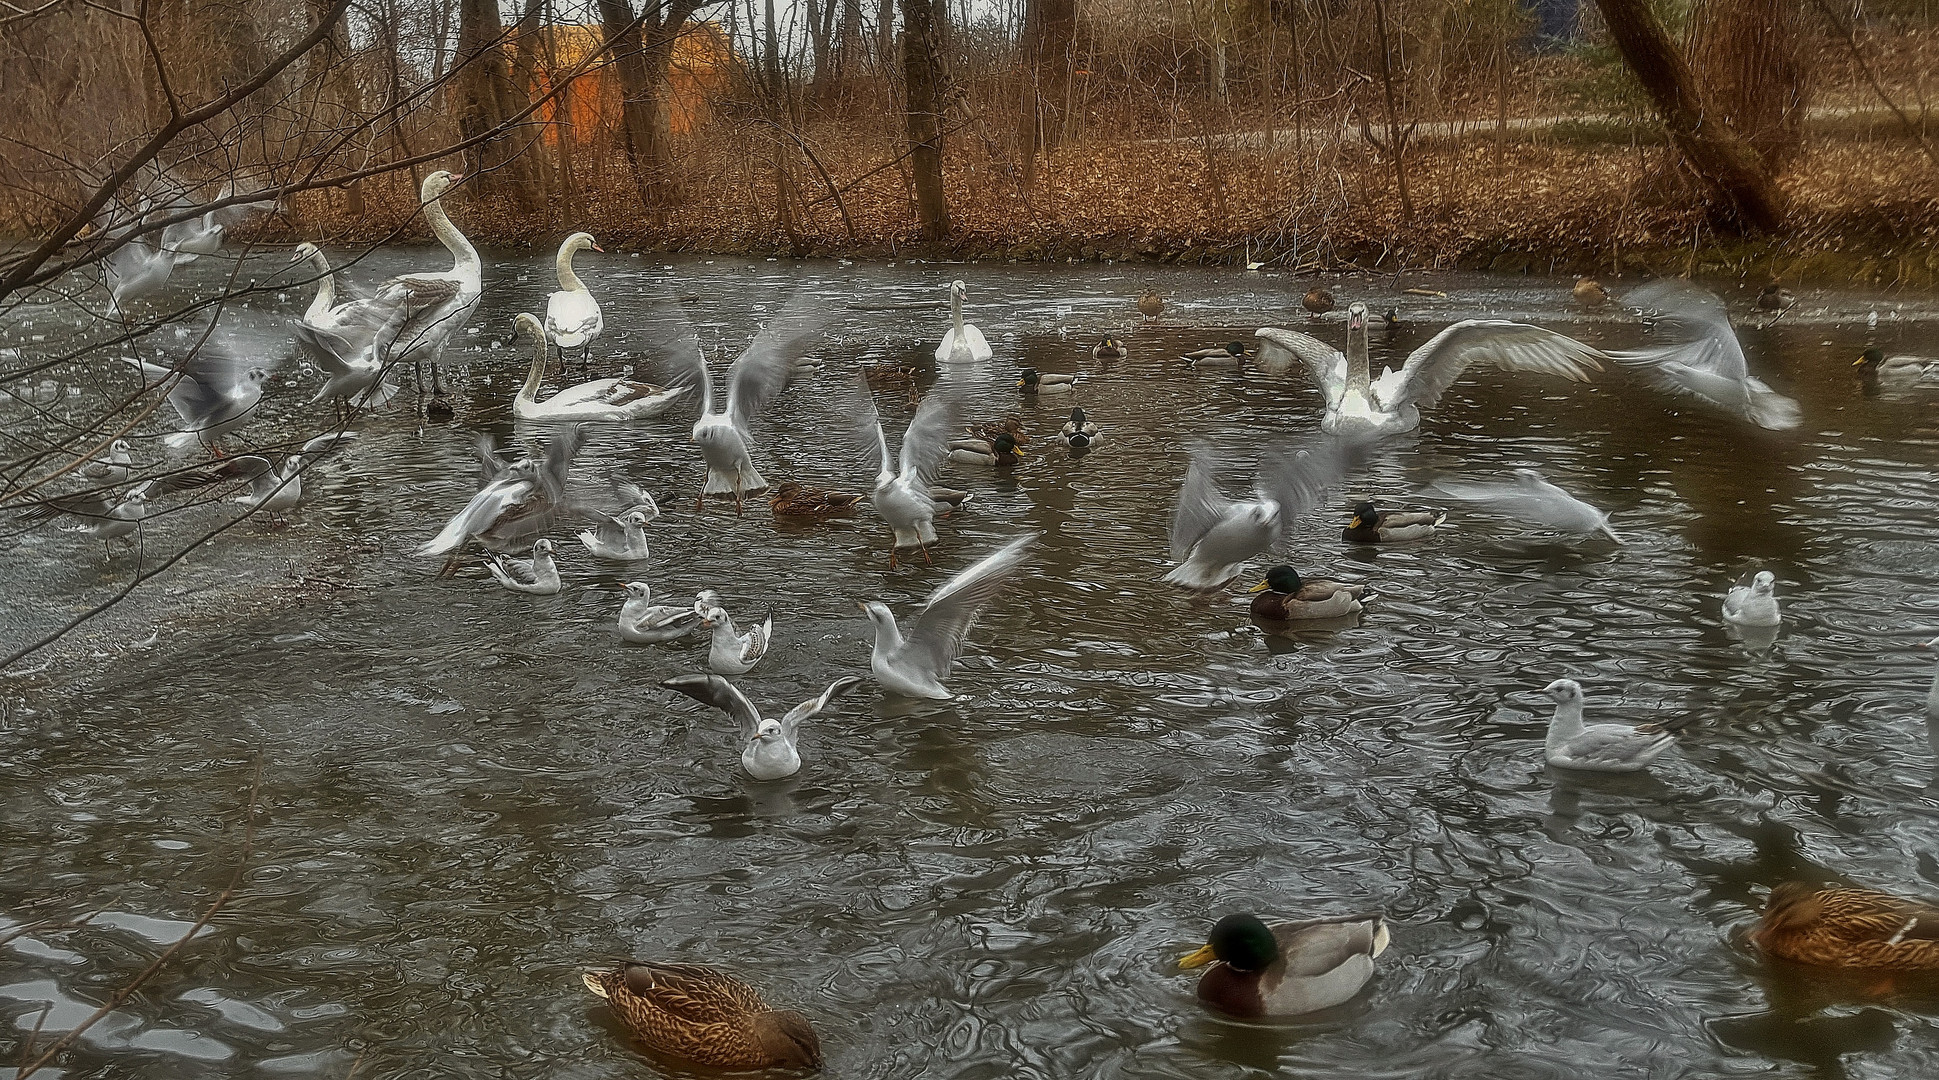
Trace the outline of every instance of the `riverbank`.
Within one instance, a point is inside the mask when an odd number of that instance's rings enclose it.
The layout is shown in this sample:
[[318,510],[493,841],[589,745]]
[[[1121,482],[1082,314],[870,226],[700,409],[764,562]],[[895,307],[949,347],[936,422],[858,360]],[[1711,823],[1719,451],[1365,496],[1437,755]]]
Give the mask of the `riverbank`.
[[[576,228],[593,231],[608,247],[682,253],[925,257],[1227,265],[1252,261],[1299,271],[1446,269],[1588,274],[1699,273],[1821,285],[1923,288],[1939,285],[1939,188],[1929,159],[1908,140],[1818,140],[1784,179],[1791,225],[1783,236],[1749,239],[1716,233],[1658,147],[1475,140],[1423,146],[1403,162],[1411,209],[1401,200],[1396,169],[1345,139],[1252,152],[1220,146],[1126,142],[1068,148],[1050,155],[1034,189],[1025,189],[1013,159],[954,142],[946,178],[953,234],[942,244],[921,243],[909,194],[886,146],[875,156],[830,154],[790,174],[789,212],[781,217],[773,174],[699,156],[686,160],[676,202],[656,218],[644,216],[629,174],[616,168],[582,186],[572,204],[524,208],[507,199],[469,195],[452,200],[453,213],[476,242],[544,248]],[[339,195],[315,193],[297,199],[293,222],[265,226],[265,238],[352,244],[420,234],[406,180],[367,188],[365,215],[351,219]]]

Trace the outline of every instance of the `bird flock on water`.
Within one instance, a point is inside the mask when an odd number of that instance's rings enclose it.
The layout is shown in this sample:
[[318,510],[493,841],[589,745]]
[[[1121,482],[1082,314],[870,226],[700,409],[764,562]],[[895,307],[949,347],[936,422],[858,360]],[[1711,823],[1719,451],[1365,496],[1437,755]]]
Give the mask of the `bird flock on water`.
[[[852,407],[854,445],[874,471],[851,493],[766,476],[755,425],[801,377],[816,375],[821,305],[800,293],[767,322],[716,383],[703,348],[675,305],[662,305],[642,332],[669,374],[665,386],[630,378],[587,379],[540,398],[553,350],[563,373],[574,350],[584,375],[606,323],[597,299],[573,267],[576,254],[601,248],[583,231],[562,243],[544,317],[519,313],[511,329],[531,341],[532,361],[510,407],[518,419],[561,422],[542,448],[511,457],[481,439],[477,492],[415,551],[454,568],[468,549],[482,548],[489,579],[508,591],[549,596],[563,588],[554,531],[572,525],[587,556],[639,569],[651,559],[648,529],[663,513],[656,498],[624,476],[607,477],[601,503],[576,495],[571,471],[591,425],[654,419],[689,401],[699,410],[689,433],[704,470],[693,509],[744,514],[748,499],[765,495],[775,517],[809,521],[871,510],[887,526],[889,567],[929,558],[942,522],[971,501],[968,492],[940,485],[944,463],[1001,469],[1019,463],[1029,436],[1019,418],[970,423],[966,398],[995,352],[965,314],[967,285],[949,284],[949,318],[933,357],[941,378],[918,394],[913,364],[868,364],[833,389]],[[1207,447],[1193,450],[1169,525],[1170,585],[1209,596],[1231,587],[1258,559],[1289,548],[1295,525],[1317,512],[1382,437],[1411,431],[1473,363],[1580,384],[1616,367],[1636,370],[1649,385],[1761,429],[1784,430],[1802,423],[1800,407],[1752,374],[1722,300],[1689,282],[1663,280],[1632,290],[1622,300],[1651,319],[1651,344],[1632,351],[1607,351],[1546,328],[1498,319],[1465,319],[1438,332],[1396,368],[1373,374],[1368,334],[1400,325],[1399,313],[1346,305],[1344,350],[1301,330],[1277,327],[1180,357],[1192,367],[1303,375],[1322,395],[1319,439],[1262,455],[1247,496],[1228,496],[1218,479],[1237,470]],[[399,395],[396,373],[409,365],[426,416],[451,416],[439,364],[449,339],[467,324],[483,293],[481,258],[441,205],[459,178],[442,170],[423,179],[420,199],[431,230],[453,256],[450,270],[398,275],[339,301],[337,274],[316,244],[298,245],[292,259],[313,268],[318,292],[290,329],[322,381],[311,403],[331,406],[341,426],[287,454],[225,454],[221,444],[257,416],[270,371],[262,357],[212,331],[180,362],[134,361],[147,386],[163,391],[182,424],[163,441],[177,451],[203,446],[215,460],[128,486],[137,471],[130,443],[114,438],[82,472],[90,491],[42,500],[22,515],[30,522],[60,518],[101,541],[138,538],[142,520],[162,498],[231,480],[249,485],[234,501],[275,518],[300,504],[305,465],[358,437],[342,425]],[[1392,932],[1379,912],[1297,921],[1240,913],[1221,919],[1179,969],[1204,968],[1197,994],[1214,1010],[1237,1017],[1296,1016],[1342,1004],[1364,991]],[[718,968],[636,960],[583,978],[640,1041],[669,1056],[715,1066],[819,1066],[820,1043],[805,1016],[769,1008],[752,987]],[[741,768],[757,782],[784,779],[803,769],[803,725],[864,683],[848,674],[775,716],[729,680],[756,669],[778,634],[772,617],[737,620],[711,589],[686,602],[661,603],[649,581],[626,582],[616,630],[625,643],[664,646],[703,636],[707,671],[666,678],[660,686],[727,713],[738,726]],[[1844,968],[1939,969],[1939,909],[1870,889],[1794,881],[1774,890],[1751,939],[1773,957]],[[980,616],[1026,568],[1038,534],[1021,533],[939,584],[915,613],[859,598],[875,638],[868,673],[886,695],[950,700],[951,673]],[[193,205],[182,196],[96,225],[121,247],[104,265],[111,315],[165,287],[171,267],[219,251],[226,230],[264,204],[235,198],[232,185],[217,199],[233,204],[157,230],[142,225],[157,213]],[[1559,678],[1541,689],[1554,704],[1543,755],[1557,769],[1610,773],[1641,772],[1678,742],[1677,725],[1589,723],[1581,684]],[[1498,480],[1440,479],[1430,489],[1442,500],[1556,533],[1623,542],[1605,513],[1526,467]],[[1249,609],[1263,624],[1321,624],[1358,615],[1377,595],[1372,585],[1311,577],[1286,562],[1265,568]],[[1430,540],[1449,518],[1444,506],[1386,507],[1360,500],[1340,536],[1349,545],[1408,545]],[[1750,641],[1782,624],[1773,573],[1760,571],[1722,597],[1721,619]],[[1939,362],[1870,350],[1855,362],[1868,380],[1908,385],[1939,372]],[[1079,405],[1055,435],[1074,455],[1104,446],[1105,429]],[[1078,377],[1022,367],[1014,384],[1022,397],[1075,395]],[[902,431],[884,427],[874,396],[883,384],[909,387],[915,409]],[[1336,309],[1334,293],[1317,285],[1299,300],[1310,322]],[[1127,360],[1127,342],[1107,336],[1089,350],[1097,361]],[[1586,278],[1572,292],[1580,304],[1607,303],[1607,290]],[[1148,290],[1135,303],[1146,321],[1163,314],[1164,298]],[[1781,312],[1790,296],[1767,288],[1757,306]],[[1939,674],[1926,705],[1939,721]]]

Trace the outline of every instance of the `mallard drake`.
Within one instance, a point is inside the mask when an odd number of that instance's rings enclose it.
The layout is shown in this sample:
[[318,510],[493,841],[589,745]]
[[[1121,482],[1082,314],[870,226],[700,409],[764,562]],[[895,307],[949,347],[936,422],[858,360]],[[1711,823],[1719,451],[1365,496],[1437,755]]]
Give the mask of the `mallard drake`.
[[1317,316],[1334,310],[1336,302],[1332,292],[1322,285],[1315,284],[1302,296],[1301,305],[1310,315]]
[[1366,590],[1366,585],[1349,585],[1325,579],[1305,581],[1291,565],[1280,565],[1271,568],[1261,582],[1249,591],[1256,595],[1249,606],[1253,618],[1282,621],[1334,618],[1361,612],[1362,606],[1359,599]]
[[971,439],[955,440],[950,445],[949,460],[963,464],[990,466],[1015,466],[1024,460],[1017,451],[1017,443],[1008,433],[998,435],[993,442]]
[[1939,375],[1939,359],[1909,355],[1887,356],[1881,348],[1868,348],[1853,365],[1862,369],[1862,374],[1869,378],[1887,379],[1895,381],[1913,381],[1929,375]]
[[1355,506],[1353,519],[1342,532],[1343,539],[1350,542],[1374,544],[1418,541],[1433,536],[1436,528],[1446,520],[1447,512],[1442,510],[1393,512],[1378,510],[1373,503],[1363,501]]
[[1082,408],[1073,408],[1070,418],[1060,429],[1059,436],[1066,446],[1073,450],[1085,450],[1095,445],[1101,439],[1101,427],[1090,421]]
[[1368,314],[1368,324],[1370,328],[1385,331],[1389,331],[1406,326],[1406,322],[1394,307],[1389,307],[1380,312]]
[[1723,605],[1723,617],[1726,622],[1739,626],[1774,627],[1781,623],[1781,613],[1774,595],[1775,576],[1769,571],[1759,571],[1749,584],[1735,585],[1728,590]]
[[1592,278],[1582,277],[1576,280],[1572,290],[1572,297],[1577,303],[1589,306],[1601,305],[1609,300],[1609,295],[1605,287],[1598,281]]
[[1793,962],[1829,967],[1905,970],[1939,970],[1939,907],[1864,888],[1787,881],[1772,890],[1759,923],[1748,937],[1765,953]]
[[1140,313],[1147,319],[1157,318],[1163,311],[1165,303],[1162,297],[1154,291],[1147,289],[1141,294],[1136,305]]
[[1544,688],[1544,693],[1557,704],[1546,733],[1544,752],[1547,763],[1553,766],[1583,771],[1618,773],[1640,772],[1675,743],[1674,732],[1662,725],[1585,724],[1583,720],[1583,694],[1581,686],[1573,680],[1559,678]]
[[493,553],[485,566],[501,586],[508,590],[539,595],[554,595],[561,591],[562,581],[553,557],[554,547],[549,539],[541,538],[533,545],[531,559],[515,559],[500,553]]
[[629,961],[617,969],[583,974],[584,985],[604,1000],[633,1037],[656,1054],[704,1065],[729,1068],[820,1067],[822,1059],[818,1038],[805,1017],[791,1010],[772,1010],[754,988],[721,970],[701,965]]
[[1194,367],[1211,366],[1238,367],[1246,357],[1246,345],[1242,342],[1234,341],[1222,346],[1204,348],[1181,354],[1179,358]]
[[1773,311],[1783,311],[1795,303],[1794,293],[1774,281],[1762,287],[1754,305],[1760,310]]
[[795,481],[784,481],[769,495],[771,511],[775,516],[821,518],[853,512],[864,497],[862,494],[840,493],[812,487]]
[[1017,385],[1025,395],[1044,395],[1071,392],[1077,377],[1073,374],[1051,373],[1040,373],[1034,368],[1023,368]]
[[1091,354],[1094,359],[1101,360],[1111,360],[1122,359],[1128,356],[1128,350],[1122,341],[1116,338],[1107,336],[1091,348]]
[[1198,981],[1197,995],[1206,1005],[1226,1015],[1243,1018],[1302,1015],[1344,1003],[1358,994],[1374,976],[1374,959],[1388,947],[1391,937],[1382,914],[1376,913],[1317,920],[1265,922],[1251,914],[1228,915],[1214,925],[1205,945],[1179,962],[1181,971],[1211,964]]

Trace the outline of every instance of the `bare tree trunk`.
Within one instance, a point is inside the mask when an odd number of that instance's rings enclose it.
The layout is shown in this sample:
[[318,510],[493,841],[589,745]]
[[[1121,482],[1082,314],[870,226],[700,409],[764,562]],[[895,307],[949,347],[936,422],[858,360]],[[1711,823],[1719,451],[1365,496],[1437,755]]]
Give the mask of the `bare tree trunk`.
[[[333,28],[330,36],[309,58],[305,81],[314,87],[319,107],[313,111],[322,118],[322,126],[327,130],[336,130],[355,122],[363,113],[362,97],[353,66],[347,20],[339,20]],[[358,180],[345,187],[345,213],[353,219],[361,219],[366,212],[362,181]],[[307,0],[306,5],[312,23],[323,16],[329,6],[327,0]],[[367,155],[357,155],[351,164],[356,168],[368,165]]]
[[1605,22],[1624,60],[1650,97],[1672,141],[1693,172],[1711,193],[1713,211],[1727,224],[1767,233],[1782,229],[1784,214],[1783,199],[1754,149],[1714,115],[1708,115],[1693,73],[1646,0],[1597,0]]
[[902,55],[906,88],[906,118],[922,238],[929,242],[947,239],[951,229],[943,185],[942,78],[932,0],[901,0],[903,27]]
[[1804,6],[1799,0],[1708,0],[1695,9],[1688,43],[1691,65],[1702,81],[1705,98],[1759,155],[1768,172],[1779,174],[1801,148],[1809,88],[1809,65],[1806,55]]
[[895,15],[897,8],[897,0],[877,0],[877,37],[875,45],[875,60],[879,70],[885,77],[894,68],[896,53]]
[[[511,64],[503,45],[504,30],[496,0],[461,0],[458,61],[459,128],[464,139],[476,138],[499,126],[509,114],[505,97],[511,78]],[[511,195],[524,206],[533,200],[529,184],[523,182],[512,162],[519,149],[514,141],[502,135],[467,150],[467,170],[480,193]]]
[[700,5],[700,0],[669,0],[652,8],[632,33],[626,32],[636,21],[627,0],[597,0],[604,32],[610,38],[622,93],[622,117],[627,155],[633,166],[643,203],[662,207],[672,197],[667,172],[671,157],[670,122],[666,99],[666,83],[674,45],[685,22]]
[[1025,187],[1035,187],[1038,152],[1056,148],[1064,134],[1064,113],[1071,77],[1076,15],[1074,0],[1028,0],[1022,41],[1023,69],[1018,145],[1022,164],[1022,179]]

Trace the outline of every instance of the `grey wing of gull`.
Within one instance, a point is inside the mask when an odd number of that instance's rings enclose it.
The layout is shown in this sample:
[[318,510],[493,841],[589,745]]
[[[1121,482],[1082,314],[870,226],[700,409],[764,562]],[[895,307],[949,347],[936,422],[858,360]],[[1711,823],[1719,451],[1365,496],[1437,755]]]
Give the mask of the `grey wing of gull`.
[[1587,727],[1565,745],[1566,753],[1579,764],[1613,766],[1650,761],[1674,743],[1673,736],[1651,726],[1633,728],[1610,724],[1595,724]]
[[1342,480],[1349,471],[1365,463],[1375,439],[1368,437],[1334,437],[1318,440],[1298,452],[1269,454],[1260,463],[1256,488],[1261,497],[1273,501],[1279,508],[1280,541],[1288,539],[1299,518],[1321,504],[1328,490]]
[[105,496],[84,495],[42,500],[17,514],[19,520],[29,522],[46,521],[63,514],[84,518],[101,519],[107,518],[119,501]]
[[358,437],[357,432],[347,431],[332,431],[307,440],[300,449],[300,453],[307,455],[319,454],[336,448],[342,443],[354,440]]
[[858,676],[848,676],[834,681],[819,695],[798,704],[787,712],[780,721],[785,735],[791,739],[796,735],[800,722],[816,715],[825,710],[834,698],[847,692],[864,681]]
[[885,434],[865,373],[858,372],[855,402],[856,422],[851,431],[851,438],[864,457],[865,463],[879,474],[885,472],[894,475]]
[[334,330],[316,327],[299,321],[293,325],[293,333],[300,347],[326,375],[337,376],[351,374],[353,365],[368,351],[366,347]]
[[489,433],[480,433],[476,442],[479,486],[482,487],[504,477],[512,467],[512,463],[497,453],[494,436]]
[[463,545],[467,539],[482,532],[511,510],[525,504],[539,492],[537,481],[519,478],[508,478],[488,485],[475,494],[432,540],[425,542],[416,549],[417,555],[448,555]]
[[1000,591],[1021,567],[1028,548],[1040,534],[1029,532],[956,575],[934,592],[905,634],[905,657],[919,658],[925,671],[939,681],[947,676],[982,607]]
[[609,480],[612,492],[617,501],[617,506],[609,516],[616,517],[635,511],[645,514],[647,523],[657,520],[662,514],[653,494],[622,476],[614,475]]
[[541,482],[549,499],[564,501],[566,495],[569,470],[586,437],[584,425],[576,424],[553,436],[548,442],[543,457],[543,467],[540,474]]
[[663,380],[668,389],[698,387],[702,416],[714,411],[711,377],[708,372],[705,353],[685,313],[672,303],[661,302],[651,305],[647,319],[633,332],[644,341],[645,350],[663,370]]
[[1607,528],[1606,517],[1601,511],[1544,479],[1532,478],[1518,483],[1497,483],[1439,479],[1430,486],[1447,497],[1481,506],[1494,513],[1520,521],[1575,532],[1591,532]]
[[220,477],[232,479],[246,479],[250,482],[251,496],[258,499],[265,498],[279,486],[280,479],[270,459],[257,455],[245,455],[226,460],[214,470]]
[[907,428],[899,452],[898,464],[900,476],[918,478],[925,486],[933,484],[942,464],[948,458],[950,437],[960,421],[960,410],[953,395],[939,388],[925,396]]
[[805,291],[796,293],[778,314],[768,322],[730,368],[727,412],[734,425],[744,434],[748,432],[752,421],[773,397],[785,389],[793,374],[795,361],[812,345],[825,320],[824,305]]
[[1209,451],[1202,448],[1194,452],[1180,491],[1168,535],[1171,558],[1176,562],[1184,561],[1198,541],[1217,524],[1231,514],[1236,504],[1219,491],[1214,474],[1214,460]]
[[1544,373],[1577,382],[1589,382],[1591,371],[1601,371],[1600,352],[1568,336],[1538,326],[1502,320],[1464,320],[1446,328],[1408,356],[1390,400],[1381,403],[1390,409],[1409,404],[1422,407],[1434,405],[1469,365],[1479,360],[1505,370]]
[[1802,422],[1802,413],[1796,402],[1775,392],[1749,374],[1747,360],[1722,302],[1713,294],[1672,278],[1645,286],[1625,296],[1625,303],[1655,314],[1655,331],[1665,343],[1634,350],[1608,353],[1610,358],[1625,366],[1642,369],[1646,378],[1657,388],[1673,393],[1689,395],[1770,430],[1794,428]]
[[760,719],[759,712],[737,687],[721,676],[713,674],[690,674],[663,680],[660,685],[728,713],[739,724],[742,741],[750,740],[758,730]]
[[1286,370],[1295,360],[1302,366],[1315,388],[1319,390],[1328,406],[1337,405],[1344,391],[1344,379],[1339,375],[1345,357],[1340,351],[1312,336],[1296,331],[1268,327],[1258,329],[1254,335],[1259,342],[1260,367],[1270,372]]

